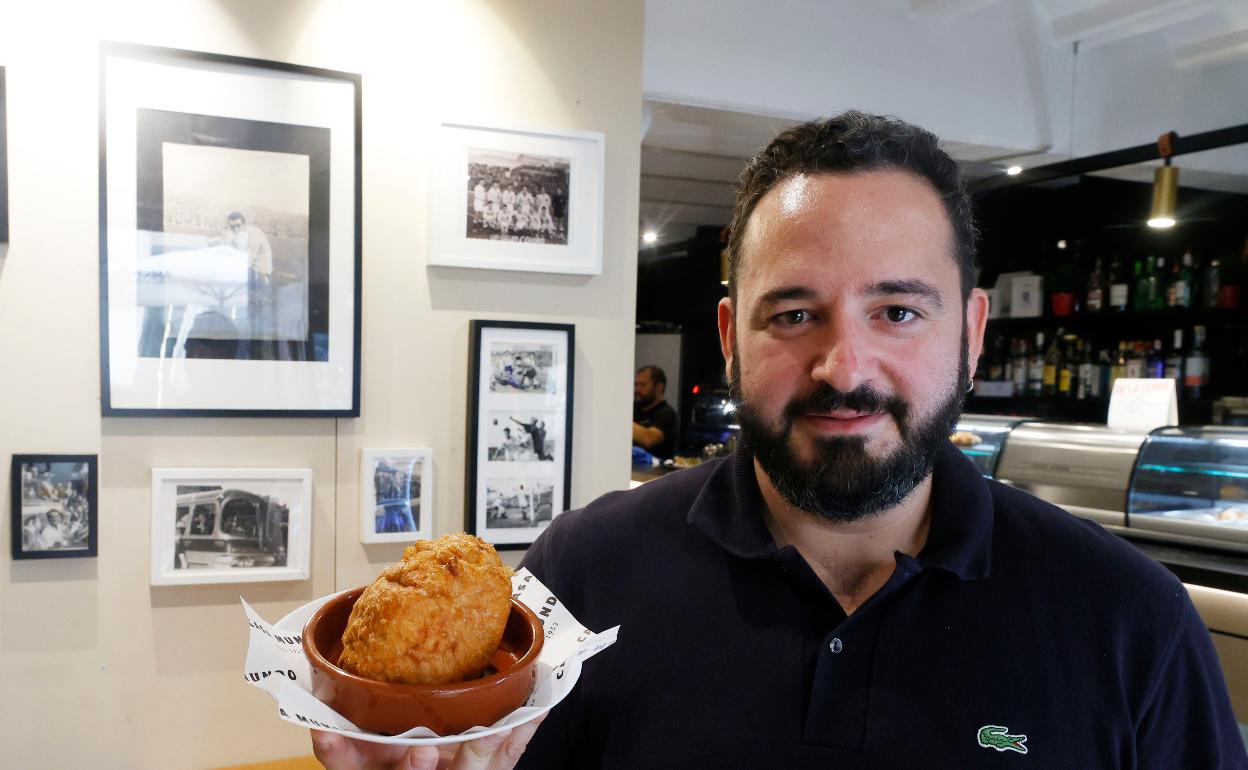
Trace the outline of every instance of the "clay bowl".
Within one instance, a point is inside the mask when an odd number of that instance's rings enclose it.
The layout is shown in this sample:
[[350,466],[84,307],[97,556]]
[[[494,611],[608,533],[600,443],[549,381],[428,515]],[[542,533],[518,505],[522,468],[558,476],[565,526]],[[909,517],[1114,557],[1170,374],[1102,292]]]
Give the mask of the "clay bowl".
[[305,626],[301,643],[310,663],[313,695],[362,729],[389,735],[399,734],[417,726],[426,726],[441,736],[457,734],[475,725],[488,726],[527,702],[536,682],[536,664],[544,638],[542,625],[534,612],[514,598],[500,646],[482,678],[440,685],[415,685],[377,681],[349,673],[336,665],[342,650],[341,638],[354,603],[363,592],[363,587],[339,595],[318,609]]

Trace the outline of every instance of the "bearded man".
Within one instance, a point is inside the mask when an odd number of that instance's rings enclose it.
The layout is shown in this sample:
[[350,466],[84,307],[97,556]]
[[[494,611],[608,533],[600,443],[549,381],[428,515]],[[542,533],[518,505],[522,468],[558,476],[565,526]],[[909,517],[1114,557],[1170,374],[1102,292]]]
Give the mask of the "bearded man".
[[[1209,636],[1179,580],[1114,535],[1020,491],[984,478],[949,441],[982,345],[988,300],[974,285],[974,228],[961,174],[932,134],[898,120],[852,112],[782,132],[745,170],[731,225],[729,295],[717,309],[721,344],[740,417],[742,448],[730,457],[677,473],[557,516],[523,561],[591,629],[621,625],[618,643],[585,663],[581,681],[536,732],[517,765],[526,768],[973,768],[1025,763],[1038,768],[1245,768],[1248,760]],[[477,766],[460,756],[457,767],[508,767],[530,735],[518,731]]]

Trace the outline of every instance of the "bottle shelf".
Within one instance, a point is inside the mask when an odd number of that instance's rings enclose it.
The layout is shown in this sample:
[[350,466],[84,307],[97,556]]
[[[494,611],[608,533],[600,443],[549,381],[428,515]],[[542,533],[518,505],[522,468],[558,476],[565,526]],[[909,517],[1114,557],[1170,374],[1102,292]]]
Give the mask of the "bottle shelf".
[[[1248,323],[1248,308],[1225,309],[1221,308],[1168,308],[1154,311],[1107,311],[1095,313],[1078,313],[1062,316],[1047,315],[1027,318],[988,318],[989,327],[1000,332],[1036,329],[1050,329],[1060,327],[1069,330],[1108,327],[1126,323],[1137,325],[1174,327],[1195,325],[1218,326]],[[1123,334],[1130,336],[1129,332],[1124,329]]]

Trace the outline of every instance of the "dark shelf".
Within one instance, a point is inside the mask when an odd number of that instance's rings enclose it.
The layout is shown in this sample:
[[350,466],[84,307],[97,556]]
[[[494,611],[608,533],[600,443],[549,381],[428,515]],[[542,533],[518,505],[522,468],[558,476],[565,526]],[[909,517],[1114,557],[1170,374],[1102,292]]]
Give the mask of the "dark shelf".
[[[1035,329],[1041,330],[1061,327],[1068,330],[1099,329],[1126,323],[1138,325],[1175,327],[1180,325],[1185,327],[1198,324],[1209,326],[1241,324],[1248,323],[1248,309],[1243,308],[1231,309],[1189,309],[1170,308],[1156,311],[1108,311],[1097,313],[1080,313],[1063,316],[1048,315],[1029,318],[997,318],[988,320],[991,329],[998,332],[1013,332]],[[1130,336],[1130,331],[1122,329],[1123,336]]]

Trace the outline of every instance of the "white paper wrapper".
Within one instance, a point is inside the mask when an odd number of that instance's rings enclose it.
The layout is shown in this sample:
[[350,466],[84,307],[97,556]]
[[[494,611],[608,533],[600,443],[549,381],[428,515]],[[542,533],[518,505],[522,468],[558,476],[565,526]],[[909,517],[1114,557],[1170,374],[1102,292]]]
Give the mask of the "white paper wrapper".
[[244,675],[246,681],[269,692],[277,702],[280,717],[288,722],[373,742],[408,745],[432,745],[457,743],[516,727],[544,713],[562,700],[578,681],[583,661],[614,643],[618,632],[618,626],[601,633],[594,633],[580,624],[552,593],[525,568],[512,577],[513,595],[536,612],[544,624],[545,639],[537,665],[537,679],[534,691],[527,703],[492,725],[473,727],[458,735],[438,736],[427,728],[419,727],[397,736],[387,736],[362,730],[313,696],[311,690],[310,667],[301,645],[302,630],[307,621],[331,596],[322,597],[303,606],[270,626],[242,599],[242,603],[249,622],[250,637]]

